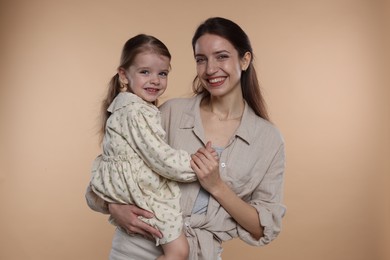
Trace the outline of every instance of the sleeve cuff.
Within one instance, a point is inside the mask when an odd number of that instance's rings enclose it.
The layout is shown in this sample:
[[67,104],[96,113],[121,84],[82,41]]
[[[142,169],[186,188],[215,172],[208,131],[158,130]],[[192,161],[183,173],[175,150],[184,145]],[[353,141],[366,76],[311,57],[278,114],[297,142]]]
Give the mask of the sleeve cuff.
[[254,239],[249,232],[244,229],[240,226],[237,227],[239,236],[242,240],[250,245],[255,246],[263,246],[268,244],[278,236],[281,230],[281,218],[284,215],[285,209],[281,207],[281,214],[277,214],[280,218],[274,218],[272,213],[264,207],[257,205],[256,208],[259,214],[260,223],[263,228],[263,236],[258,240]]
[[85,196],[87,203],[87,204],[92,210],[105,214],[109,214],[108,203],[96,195],[92,190],[92,189],[90,185],[88,185]]

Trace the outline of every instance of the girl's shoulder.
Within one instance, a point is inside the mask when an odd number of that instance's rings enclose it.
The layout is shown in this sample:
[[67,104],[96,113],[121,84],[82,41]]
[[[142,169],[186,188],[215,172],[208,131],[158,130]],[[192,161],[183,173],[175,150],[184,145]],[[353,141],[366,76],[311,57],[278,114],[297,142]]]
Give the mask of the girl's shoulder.
[[115,98],[111,104],[108,109],[108,111],[112,113],[118,110],[123,109],[127,109],[133,111],[143,112],[155,114],[155,113],[159,113],[157,107],[152,104],[145,101],[139,97],[134,94],[127,92],[122,92],[124,93],[119,93]]

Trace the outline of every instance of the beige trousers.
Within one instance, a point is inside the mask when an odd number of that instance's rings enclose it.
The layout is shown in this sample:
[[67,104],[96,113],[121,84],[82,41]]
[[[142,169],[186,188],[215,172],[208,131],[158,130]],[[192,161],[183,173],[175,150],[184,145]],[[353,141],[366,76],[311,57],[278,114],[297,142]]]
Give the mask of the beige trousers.
[[143,237],[138,235],[130,236],[120,228],[117,228],[115,232],[114,237],[112,243],[112,247],[109,258],[111,260],[154,260],[159,256],[163,254],[162,248],[160,246],[156,246],[155,241],[148,240]]
[[[149,240],[143,237],[138,235],[134,235],[130,236],[120,228],[116,228],[116,229],[112,243],[112,248],[110,253],[109,260],[155,260],[159,256],[163,254],[161,246],[156,246],[155,241]],[[222,247],[219,252],[218,258],[215,260],[221,260]]]

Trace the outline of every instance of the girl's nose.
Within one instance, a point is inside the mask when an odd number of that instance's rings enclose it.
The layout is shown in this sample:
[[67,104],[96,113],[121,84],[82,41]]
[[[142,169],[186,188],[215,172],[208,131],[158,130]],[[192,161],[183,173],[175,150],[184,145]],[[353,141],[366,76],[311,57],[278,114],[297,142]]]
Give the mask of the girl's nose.
[[159,85],[160,84],[160,80],[159,76],[152,76],[150,80],[150,84],[157,85]]

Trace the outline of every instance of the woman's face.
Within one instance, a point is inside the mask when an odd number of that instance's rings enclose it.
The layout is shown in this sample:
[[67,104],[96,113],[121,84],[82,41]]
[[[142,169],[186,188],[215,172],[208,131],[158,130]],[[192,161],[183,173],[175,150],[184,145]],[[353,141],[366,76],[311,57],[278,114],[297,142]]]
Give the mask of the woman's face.
[[119,69],[119,74],[121,78],[121,81],[128,85],[132,93],[140,97],[144,100],[148,102],[154,102],[157,98],[163,94],[167,87],[168,76],[170,65],[170,61],[168,57],[157,54],[153,52],[148,52],[144,53],[141,53],[136,56],[132,65],[127,69]]
[[246,64],[247,60],[246,55],[241,60],[237,51],[229,41],[219,36],[211,34],[205,34],[199,38],[196,42],[194,50],[197,67],[197,74],[200,80],[207,91],[209,91],[212,96],[221,97],[225,95],[241,93],[241,86],[240,79],[242,70],[247,68]]

